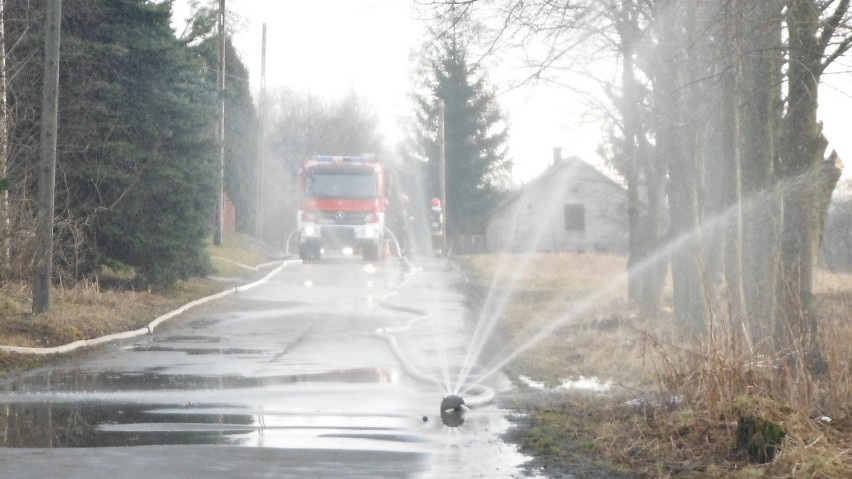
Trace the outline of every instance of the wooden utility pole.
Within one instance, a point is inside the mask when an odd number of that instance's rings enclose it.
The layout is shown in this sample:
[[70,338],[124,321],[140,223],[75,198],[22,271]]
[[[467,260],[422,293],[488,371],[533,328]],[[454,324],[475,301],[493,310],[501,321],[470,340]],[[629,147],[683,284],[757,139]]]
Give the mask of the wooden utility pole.
[[38,206],[35,249],[36,261],[33,288],[33,313],[46,312],[50,307],[50,292],[52,272],[53,229],[58,110],[59,60],[61,9],[61,0],[48,0],[45,27],[45,48],[40,147],[40,163],[38,171]]
[[260,88],[258,103],[258,112],[259,116],[258,127],[257,161],[255,175],[256,173],[256,195],[255,218],[255,237],[263,240],[264,191],[264,179],[265,165],[266,121],[265,74],[266,76],[266,23],[263,23],[262,30],[262,46]]
[[215,228],[213,242],[216,247],[222,244],[223,225],[224,205],[224,182],[225,134],[225,65],[226,61],[225,56],[225,0],[220,0],[220,9],[218,17],[219,51],[218,85],[219,97],[219,122],[217,134],[217,139],[219,143],[219,176],[218,180],[215,219]]
[[[8,112],[7,89],[6,62],[5,35],[5,0],[0,0],[0,178],[6,178],[8,167]],[[0,234],[3,238],[0,242],[0,275],[6,279],[11,268],[10,261],[10,217],[8,188],[0,192]]]
[[448,209],[446,201],[446,151],[445,128],[445,104],[443,99],[439,99],[439,106],[438,144],[439,148],[439,181],[441,206],[443,210],[444,218],[442,232],[442,251],[445,256],[448,255],[447,244]]

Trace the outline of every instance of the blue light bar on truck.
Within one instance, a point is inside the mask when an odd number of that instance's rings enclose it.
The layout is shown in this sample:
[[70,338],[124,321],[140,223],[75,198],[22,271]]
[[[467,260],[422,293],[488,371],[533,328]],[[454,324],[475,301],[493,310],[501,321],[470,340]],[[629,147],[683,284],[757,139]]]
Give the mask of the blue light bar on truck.
[[376,158],[373,156],[342,156],[320,155],[316,155],[314,158],[315,161],[320,162],[330,162],[337,161],[358,163],[362,163],[375,162]]

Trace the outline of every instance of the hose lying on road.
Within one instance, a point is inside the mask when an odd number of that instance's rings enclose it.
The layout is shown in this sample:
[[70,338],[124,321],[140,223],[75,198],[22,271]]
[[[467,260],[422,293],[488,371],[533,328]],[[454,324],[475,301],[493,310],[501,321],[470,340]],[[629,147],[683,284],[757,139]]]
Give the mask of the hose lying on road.
[[[286,266],[294,262],[293,260],[281,261],[279,266],[260,279],[248,284],[228,289],[223,291],[188,303],[175,310],[171,311],[156,318],[145,327],[136,330],[117,333],[90,339],[79,340],[67,344],[54,347],[39,348],[35,347],[23,347],[0,345],[0,351],[11,352],[22,354],[43,355],[66,353],[84,347],[92,346],[112,341],[132,338],[150,333],[162,323],[198,305],[238,292],[248,290],[266,282]],[[272,265],[278,262],[273,262],[260,266]]]
[[[374,333],[377,337],[385,339],[405,372],[410,376],[418,381],[434,385],[440,390],[449,395],[449,385],[443,385],[435,377],[425,374],[412,364],[396,340],[395,334],[407,332],[416,324],[431,318],[431,313],[422,309],[396,304],[389,302],[389,298],[397,295],[407,281],[409,277],[419,271],[406,257],[399,258],[409,267],[409,271],[404,275],[403,279],[394,289],[379,300],[379,305],[385,308],[417,315],[402,326],[378,328]],[[490,403],[495,397],[494,391],[489,387],[482,385],[476,385],[469,391],[473,394],[464,398],[464,404],[470,407],[477,407]]]

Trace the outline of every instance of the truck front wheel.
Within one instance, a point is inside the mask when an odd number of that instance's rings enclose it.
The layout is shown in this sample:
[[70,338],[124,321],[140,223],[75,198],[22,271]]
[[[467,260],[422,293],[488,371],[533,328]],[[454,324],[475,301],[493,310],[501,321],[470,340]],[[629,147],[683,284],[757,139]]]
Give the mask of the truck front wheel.
[[362,246],[362,256],[365,261],[376,261],[380,258],[381,252],[381,242],[374,244],[369,242],[365,242]]
[[298,249],[299,257],[302,261],[306,261],[310,260],[310,249],[308,244],[306,243],[301,243],[298,245]]
[[322,246],[320,242],[316,241],[307,241],[303,243],[300,243],[298,247],[299,257],[302,261],[321,260],[322,254]]

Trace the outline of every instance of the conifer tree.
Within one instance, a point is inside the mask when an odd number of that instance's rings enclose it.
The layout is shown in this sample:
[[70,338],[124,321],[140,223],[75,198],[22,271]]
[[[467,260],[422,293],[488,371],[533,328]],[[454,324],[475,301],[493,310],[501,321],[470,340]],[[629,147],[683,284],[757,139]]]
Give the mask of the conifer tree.
[[[205,65],[193,48],[175,37],[170,25],[170,4],[131,0],[70,1],[63,5],[60,111],[58,141],[56,223],[54,248],[58,269],[68,280],[96,275],[101,265],[133,267],[141,284],[167,287],[179,279],[207,272],[210,266],[204,249],[215,197],[215,157],[211,132],[215,87],[204,78]],[[16,22],[12,26],[22,39],[10,60],[20,68],[18,76],[9,83],[16,116],[9,134],[14,141],[12,171],[17,178],[31,178],[32,129],[39,119],[27,110],[39,93],[31,85],[38,74],[31,66],[40,64],[37,47],[28,39],[38,37],[39,23],[28,20],[38,17],[35,3],[14,4]],[[13,191],[22,198],[28,195],[25,181]]]
[[444,125],[446,168],[446,226],[449,234],[479,234],[483,232],[488,215],[508,182],[509,166],[506,151],[507,127],[494,95],[479,65],[469,62],[465,43],[454,34],[439,40],[428,61],[428,74],[425,86],[425,93],[416,97],[417,121],[418,125],[417,142],[421,153],[428,161],[432,195],[437,196],[439,188],[439,146],[438,141],[439,105],[443,100],[445,111]]
[[[82,154],[82,161],[95,161],[101,170],[110,173],[111,181],[95,181],[93,186],[101,193],[95,235],[101,260],[116,260],[136,267],[143,281],[149,284],[168,286],[178,279],[204,273],[210,268],[204,247],[215,196],[215,160],[208,131],[212,120],[213,88],[200,74],[204,66],[175,36],[170,27],[170,10],[167,5],[129,0],[100,2],[98,20],[88,28],[72,31],[83,41],[104,45],[117,53],[103,62],[105,74],[99,79],[106,84],[105,91],[94,91],[87,101],[101,112],[94,127],[105,133],[103,140],[87,135],[85,139],[93,145],[93,155]],[[76,178],[81,184],[92,183],[83,175]],[[96,55],[99,49],[93,48],[86,55]]]

